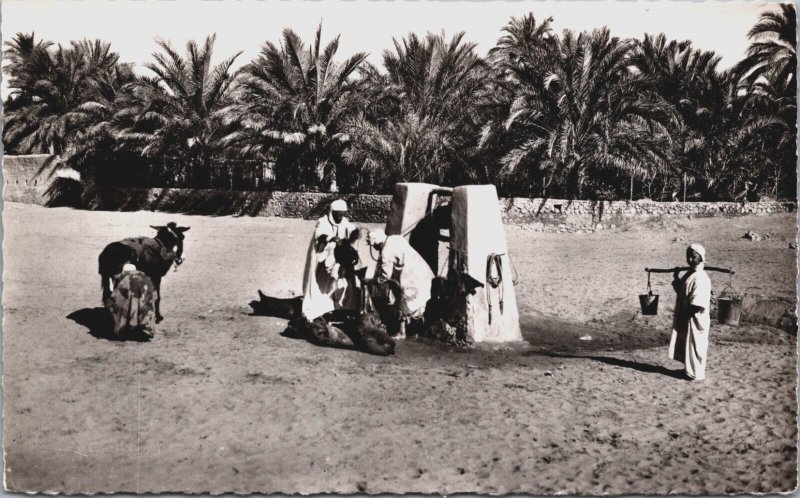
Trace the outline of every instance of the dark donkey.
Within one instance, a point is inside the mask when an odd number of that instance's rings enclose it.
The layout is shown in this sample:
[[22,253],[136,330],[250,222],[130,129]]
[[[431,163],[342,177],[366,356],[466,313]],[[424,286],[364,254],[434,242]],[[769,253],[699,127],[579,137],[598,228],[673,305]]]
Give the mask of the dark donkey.
[[164,226],[150,226],[158,231],[156,237],[152,238],[143,237],[129,238],[109,244],[101,253],[98,259],[104,306],[111,293],[111,279],[122,271],[123,265],[128,262],[132,263],[152,280],[156,292],[155,299],[156,322],[164,320],[160,310],[161,293],[160,288],[162,277],[167,273],[174,262],[176,267],[182,263],[184,232],[188,231],[190,227],[179,227],[173,221]]

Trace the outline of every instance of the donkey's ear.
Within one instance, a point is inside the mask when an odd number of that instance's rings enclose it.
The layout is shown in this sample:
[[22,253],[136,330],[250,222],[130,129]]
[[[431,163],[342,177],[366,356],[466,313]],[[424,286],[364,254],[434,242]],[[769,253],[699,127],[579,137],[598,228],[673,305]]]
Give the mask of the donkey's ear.
[[179,226],[174,229],[180,232],[185,232],[189,230],[191,228],[189,227],[181,227]]
[[156,226],[150,225],[150,227],[158,231],[159,231],[166,228],[165,226]]

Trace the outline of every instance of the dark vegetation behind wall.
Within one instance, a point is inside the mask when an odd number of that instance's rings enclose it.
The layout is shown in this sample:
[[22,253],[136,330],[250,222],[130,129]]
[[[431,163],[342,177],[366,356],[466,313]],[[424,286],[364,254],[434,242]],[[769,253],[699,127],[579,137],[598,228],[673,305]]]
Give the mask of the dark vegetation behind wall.
[[396,181],[419,181],[451,186],[473,183],[494,183],[502,196],[603,200],[632,199],[713,201],[796,198],[796,16],[793,4],[766,5],[748,36],[751,43],[745,58],[726,71],[719,68],[720,57],[689,42],[649,34],[637,39],[620,39],[604,28],[583,32],[553,30],[553,20],[528,15],[508,20],[495,46],[482,58],[464,32],[450,36],[410,34],[392,44],[376,67],[360,52],[348,58],[337,56],[338,38],[325,43],[320,27],[311,46],[288,28],[279,40],[264,41],[260,54],[237,71],[230,70],[240,53],[212,59],[214,35],[179,50],[160,40],[141,77],[103,41],[76,41],[63,46],[19,32],[4,44],[4,73],[11,93],[4,103],[3,145],[8,154],[53,153],[80,173],[84,186],[312,192],[390,193]]
[[[65,206],[85,209],[130,211],[147,210],[215,216],[272,216],[313,219],[323,215],[333,199],[342,198],[348,203],[351,219],[360,222],[385,223],[390,210],[392,195],[265,191],[247,191],[212,189],[151,188],[84,185],[75,179],[61,177],[49,178],[44,174],[37,174],[44,165],[53,161],[52,155],[20,157],[8,156],[4,157],[4,200],[52,206]],[[691,216],[702,217],[793,212],[797,205],[793,202],[759,202],[755,203],[727,202],[588,201],[516,197],[500,199],[501,212],[505,223],[525,225],[538,231],[564,231],[593,230],[641,220]]]

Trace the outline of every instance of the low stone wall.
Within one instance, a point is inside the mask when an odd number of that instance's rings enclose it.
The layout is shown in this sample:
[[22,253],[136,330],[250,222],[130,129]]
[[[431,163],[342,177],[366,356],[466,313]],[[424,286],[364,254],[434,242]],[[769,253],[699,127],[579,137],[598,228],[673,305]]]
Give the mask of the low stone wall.
[[[133,189],[102,187],[84,195],[84,207],[90,209],[113,210],[148,210],[209,215],[230,215],[273,216],[310,219],[323,215],[334,198],[344,198],[348,203],[351,218],[356,221],[381,223],[386,221],[391,205],[391,195],[342,195],[317,193],[261,192],[177,189]],[[796,204],[783,202],[736,203],[728,202],[663,203],[648,201],[627,202],[623,201],[572,201],[549,199],[509,198],[500,200],[504,223],[526,226],[533,230],[571,232],[613,228],[617,225],[664,216],[691,216],[704,217],[793,212]]]
[[[348,202],[351,218],[356,221],[380,223],[386,221],[391,205],[391,195],[345,195],[318,193],[269,192],[181,189],[163,188],[141,189],[103,186],[85,192],[80,207],[85,209],[130,211],[145,210],[205,215],[272,216],[309,219],[321,216],[334,198],[343,198]],[[523,225],[534,231],[553,231],[572,232],[614,228],[618,225],[660,217],[685,216],[709,217],[794,212],[796,203],[774,201],[742,204],[725,202],[662,203],[649,201],[572,201],[551,199],[507,198],[500,200],[503,221],[508,224]],[[11,188],[7,185],[3,195],[6,201],[31,203],[49,205],[54,201],[46,194],[47,186],[15,186]]]
[[[78,207],[100,210],[147,210],[207,215],[275,216],[311,219],[324,214],[332,199],[342,197],[348,202],[353,220],[361,222],[385,223],[391,204],[391,195],[339,195],[320,193],[265,192],[158,188],[144,189],[103,186],[84,192]],[[534,231],[556,231],[571,232],[613,228],[617,225],[665,216],[695,216],[702,217],[793,212],[797,205],[793,202],[763,202],[742,204],[729,202],[706,202],[670,203],[647,201],[577,201],[531,198],[507,198],[500,201],[503,219],[506,224],[523,225]],[[31,155],[27,156],[7,156],[3,157],[4,189],[3,196],[6,201],[50,205],[76,205],[74,189],[70,189],[70,199],[53,198],[66,189],[48,189],[55,178],[51,175],[57,157],[49,155]]]
[[778,202],[774,201],[753,203],[719,202],[676,202],[670,203],[650,201],[573,201],[552,199],[522,198],[500,199],[504,222],[509,224],[528,225],[532,230],[551,231],[590,231],[598,229],[612,228],[623,223],[646,220],[663,216],[690,216],[702,217],[725,216],[736,216],[752,214],[768,214],[786,212],[794,212],[796,205],[792,202]]
[[84,193],[81,207],[96,210],[115,210],[128,211],[145,210],[219,216],[226,215],[249,216],[271,216],[312,219],[323,215],[332,200],[342,198],[347,201],[351,219],[361,222],[385,222],[391,203],[391,196],[383,195],[345,195],[314,193],[268,192],[178,189],[163,188],[139,189],[109,187],[98,187]]

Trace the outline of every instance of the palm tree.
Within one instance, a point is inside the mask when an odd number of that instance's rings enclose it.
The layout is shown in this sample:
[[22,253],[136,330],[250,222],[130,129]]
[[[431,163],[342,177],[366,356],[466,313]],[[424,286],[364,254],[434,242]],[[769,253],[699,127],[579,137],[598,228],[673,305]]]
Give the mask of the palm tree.
[[125,106],[114,115],[118,123],[118,137],[123,147],[140,152],[142,156],[176,168],[173,172],[173,181],[184,182],[200,187],[210,187],[224,175],[221,166],[225,159],[225,139],[239,123],[228,114],[232,104],[231,87],[235,74],[230,68],[241,52],[235,54],[215,66],[211,64],[215,35],[210,35],[201,46],[193,40],[187,43],[185,57],[178,53],[167,40],[155,40],[161,51],[153,54],[155,62],[144,64],[155,76],[137,77]]
[[357,53],[340,64],[334,61],[339,45],[339,35],[322,48],[320,24],[313,44],[307,48],[296,33],[289,29],[283,30],[283,39],[280,48],[270,42],[265,43],[258,58],[244,68],[243,77],[237,91],[236,111],[241,115],[244,129],[230,140],[249,150],[268,156],[272,149],[276,163],[276,175],[280,187],[298,189],[314,189],[321,185],[335,191],[337,187],[337,166],[341,161],[341,154],[349,139],[342,129],[345,119],[354,112],[353,101],[354,82],[350,79],[368,55],[364,53]]
[[50,151],[55,154],[62,154],[68,146],[72,145],[79,128],[73,118],[73,112],[93,97],[95,80],[118,65],[118,55],[111,52],[109,44],[99,41],[72,42],[70,47],[59,46],[54,50],[49,42],[34,42],[34,35],[18,34],[6,46],[5,56],[11,61],[7,69],[10,79],[9,83],[12,90],[6,105],[4,120],[4,142],[22,153]]
[[472,160],[482,119],[477,104],[486,94],[488,74],[485,62],[476,55],[474,44],[463,42],[464,33],[458,33],[448,42],[443,35],[428,34],[423,40],[412,33],[401,41],[394,40],[395,50],[383,52],[383,64],[387,73],[383,75],[372,69],[362,74],[370,99],[364,101],[359,115],[349,121],[347,130],[352,142],[344,154],[347,163],[362,170],[364,176],[377,187],[385,187],[399,181],[424,181],[445,184],[460,182],[474,174]]
[[29,150],[19,149],[19,142],[36,129],[33,123],[26,127],[18,126],[16,133],[9,133],[8,119],[25,107],[32,105],[34,98],[33,91],[35,83],[46,76],[49,72],[51,61],[48,51],[53,43],[43,40],[35,41],[35,33],[17,33],[11,40],[6,42],[3,56],[10,62],[3,68],[8,81],[10,93],[4,104],[4,121],[3,140],[6,153],[21,152],[29,152]]
[[35,33],[18,33],[9,41],[5,42],[6,47],[2,54],[9,62],[4,70],[8,77],[8,84],[11,91],[11,100],[25,96],[29,96],[35,82],[45,76],[49,69],[51,61],[48,51],[53,44],[49,41],[41,40],[37,42],[35,38]]
[[689,41],[668,40],[663,33],[656,36],[648,34],[632,48],[631,61],[634,67],[649,80],[652,89],[662,97],[674,110],[673,118],[669,124],[669,134],[673,137],[669,172],[683,178],[683,196],[685,200],[687,183],[694,182],[694,176],[703,175],[705,188],[714,183],[713,168],[709,168],[709,163],[717,148],[722,146],[722,116],[729,101],[729,77],[717,69],[720,58],[713,52],[694,49]]
[[74,145],[65,153],[64,164],[80,172],[84,185],[98,184],[147,185],[149,178],[148,163],[135,149],[128,147],[119,139],[120,133],[129,122],[123,118],[132,112],[132,94],[135,78],[131,64],[119,64],[88,82],[92,87],[92,97],[69,114],[77,129]]
[[793,4],[779,4],[780,11],[772,10],[762,13],[756,25],[749,31],[748,36],[752,41],[748,49],[746,58],[739,63],[736,68],[737,73],[749,86],[762,78],[769,82],[783,95],[796,96],[796,82],[795,77],[797,69],[796,38],[796,12]]
[[453,152],[452,131],[441,123],[414,113],[404,113],[392,119],[388,120],[382,125],[373,124],[362,116],[350,122],[349,132],[352,142],[351,146],[344,154],[349,164],[360,167],[359,187],[367,191],[374,188],[385,189],[398,182],[430,182],[440,184],[450,183],[454,178],[446,178],[447,172],[442,166]]
[[[647,87],[645,77],[630,69],[629,53],[633,42],[612,38],[607,28],[577,35],[567,29],[561,38],[553,38],[553,48],[543,52],[542,60],[550,63],[543,72],[525,68],[511,72],[509,77],[515,84],[514,99],[508,111],[504,126],[515,142],[514,146],[501,160],[505,174],[512,175],[521,167],[538,165],[543,176],[565,184],[568,195],[580,198],[584,195],[584,185],[589,181],[597,194],[602,189],[600,185],[609,174],[622,173],[629,177],[649,174],[653,168],[663,166],[668,156],[670,141],[666,126],[671,116],[670,109],[658,95]],[[512,61],[508,61],[505,67],[512,67]]]
[[538,162],[529,162],[522,168],[513,167],[514,174],[510,175],[499,161],[543,130],[535,115],[519,119],[526,109],[539,109],[546,78],[557,57],[555,35],[551,26],[553,19],[549,17],[539,24],[531,12],[519,19],[513,17],[502,30],[505,34],[489,52],[488,60],[492,67],[494,76],[491,82],[492,90],[481,106],[481,111],[487,118],[481,131],[479,145],[484,164],[492,168],[491,174],[487,174],[488,180],[498,184],[501,189],[510,193],[544,193],[554,180],[554,176],[540,166]]
[[[744,102],[742,107],[746,112],[744,118],[748,124],[781,120],[784,126],[773,126],[762,134],[762,144],[753,146],[761,149],[764,165],[773,172],[767,182],[773,184],[765,188],[774,196],[780,192],[795,198],[796,176],[796,138],[797,134],[796,117],[797,108],[796,97],[796,76],[797,65],[796,42],[796,12],[793,4],[779,4],[780,10],[772,10],[762,13],[758,21],[748,34],[751,41],[746,58],[735,67],[734,74],[740,82],[736,90],[736,98]],[[768,155],[762,151],[771,151]]]
[[681,169],[693,179],[701,198],[706,200],[729,199],[736,196],[738,189],[746,182],[754,184],[758,190],[765,181],[765,172],[771,170],[780,174],[783,170],[779,163],[781,159],[769,151],[779,150],[790,127],[769,106],[776,103],[756,93],[740,95],[737,89],[736,78],[731,72],[723,72],[718,75],[718,83],[722,88],[719,95],[710,92],[705,106],[699,107],[693,120],[686,120],[677,133],[682,142],[681,155],[674,155],[681,160]]

